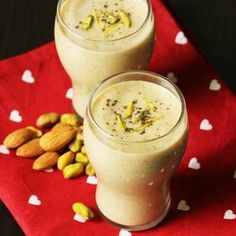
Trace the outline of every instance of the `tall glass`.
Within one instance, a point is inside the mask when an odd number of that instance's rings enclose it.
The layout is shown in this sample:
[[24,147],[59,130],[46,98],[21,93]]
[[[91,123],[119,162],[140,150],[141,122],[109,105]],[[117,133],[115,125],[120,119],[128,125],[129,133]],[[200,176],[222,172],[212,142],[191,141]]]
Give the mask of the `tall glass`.
[[[103,216],[113,223],[122,228],[126,228],[129,230],[143,230],[157,225],[166,215],[170,206],[170,195],[169,184],[172,176],[175,172],[181,161],[186,148],[188,129],[188,123],[187,114],[184,97],[180,91],[176,86],[160,75],[143,71],[131,71],[115,75],[104,81],[94,91],[89,103],[84,122],[84,140],[89,159],[95,170],[98,177],[98,183],[96,191],[96,201],[99,209]],[[171,92],[177,100],[179,107],[180,115],[176,118],[177,122],[168,132],[161,136],[152,138],[148,140],[134,141],[123,141],[105,130],[101,126],[95,118],[96,109],[93,109],[96,100],[103,91],[110,87],[123,81],[134,81],[133,80],[152,82],[153,86],[159,85]],[[124,94],[120,93],[120,97],[128,95],[125,91]]]
[[55,23],[55,41],[58,54],[63,66],[70,77],[71,78],[74,94],[72,103],[75,110],[82,118],[84,116],[87,104],[90,96],[96,85],[104,79],[116,73],[132,69],[145,69],[150,59],[153,50],[154,42],[154,23],[153,14],[149,0],[143,0],[147,8],[146,16],[143,23],[141,25],[136,31],[121,38],[98,40],[87,38],[74,31],[73,27],[66,22],[62,13],[64,5],[69,1],[85,1],[83,0],[59,0],[57,9],[57,13]]

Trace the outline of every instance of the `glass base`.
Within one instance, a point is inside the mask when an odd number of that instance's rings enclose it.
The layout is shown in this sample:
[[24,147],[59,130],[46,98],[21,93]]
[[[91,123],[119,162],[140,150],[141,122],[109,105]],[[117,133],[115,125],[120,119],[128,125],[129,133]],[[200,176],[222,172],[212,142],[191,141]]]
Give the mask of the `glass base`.
[[98,207],[97,207],[102,217],[110,223],[117,227],[124,229],[126,229],[128,231],[140,231],[149,229],[154,227],[160,223],[165,218],[168,213],[170,209],[170,206],[171,200],[169,197],[167,206],[166,208],[160,217],[159,217],[153,221],[149,223],[140,225],[125,225],[119,224],[111,220],[105,216],[103,214]]

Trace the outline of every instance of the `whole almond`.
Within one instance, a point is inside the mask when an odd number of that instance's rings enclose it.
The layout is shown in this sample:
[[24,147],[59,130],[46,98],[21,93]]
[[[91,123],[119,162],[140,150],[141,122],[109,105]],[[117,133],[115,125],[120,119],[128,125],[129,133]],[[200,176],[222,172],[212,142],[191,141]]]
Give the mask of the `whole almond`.
[[57,163],[57,159],[58,161],[59,154],[55,152],[47,152],[45,153],[39,157],[33,162],[33,167],[31,167],[35,170],[42,170],[50,168],[56,165]]
[[41,128],[47,128],[52,126],[56,124],[60,119],[60,114],[59,114],[55,112],[49,112],[51,113],[47,113],[40,115],[42,116],[39,116],[36,122],[36,125]]
[[26,158],[35,157],[40,155],[44,153],[45,151],[41,148],[39,143],[40,139],[38,138],[36,138],[32,140],[19,147],[18,148],[16,151],[16,155],[22,157]]
[[28,129],[23,128],[21,129],[16,130],[11,133],[4,139],[3,144],[8,148],[16,148],[32,139],[34,137],[34,133],[33,131]]
[[40,139],[40,146],[46,151],[56,151],[60,150],[66,146],[76,135],[77,132],[76,131],[72,126],[69,130],[69,128],[62,128],[57,130],[51,131],[50,131],[42,136]]

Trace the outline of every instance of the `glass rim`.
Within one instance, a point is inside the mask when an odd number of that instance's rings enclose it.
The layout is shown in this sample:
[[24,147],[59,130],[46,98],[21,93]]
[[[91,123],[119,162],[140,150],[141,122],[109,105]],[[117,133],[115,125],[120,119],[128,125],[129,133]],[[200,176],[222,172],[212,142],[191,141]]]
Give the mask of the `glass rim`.
[[139,28],[130,34],[124,36],[119,38],[108,40],[101,40],[91,39],[83,37],[77,33],[74,32],[63,19],[62,15],[60,9],[61,11],[62,2],[65,0],[59,0],[57,5],[56,16],[60,23],[69,34],[78,39],[84,41],[98,43],[107,43],[114,42],[118,41],[123,40],[132,36],[140,32],[143,28],[148,20],[149,17],[151,13],[151,7],[150,0],[145,0],[145,1],[147,4],[148,9],[147,14],[143,22]]
[[[86,109],[86,117],[88,114],[89,121],[91,121],[95,127],[102,135],[111,140],[117,143],[124,144],[137,144],[153,142],[153,141],[160,140],[174,132],[176,130],[183,119],[186,112],[186,104],[185,99],[182,93],[178,87],[171,81],[168,78],[161,75],[157,73],[141,70],[131,70],[127,71],[115,74],[105,79],[98,84],[90,97],[88,105]],[[117,137],[110,134],[100,126],[94,118],[92,111],[92,103],[98,91],[104,83],[105,83],[118,76],[124,75],[128,75],[130,74],[134,74],[148,76],[150,75],[156,78],[157,77],[161,78],[161,79],[170,84],[174,88],[178,95],[181,103],[181,112],[179,117],[177,121],[173,127],[166,133],[160,136],[155,137],[147,140],[137,141],[130,141],[122,140]],[[159,85],[163,87],[165,86]]]

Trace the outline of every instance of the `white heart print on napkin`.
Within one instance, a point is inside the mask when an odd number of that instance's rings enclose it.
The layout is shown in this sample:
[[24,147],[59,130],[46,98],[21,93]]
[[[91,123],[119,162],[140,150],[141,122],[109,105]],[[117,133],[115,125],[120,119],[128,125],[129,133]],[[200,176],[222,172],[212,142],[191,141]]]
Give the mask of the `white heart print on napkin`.
[[49,169],[45,169],[44,172],[49,173],[53,173],[54,171],[54,169],[52,168],[47,168]]
[[200,124],[200,129],[202,130],[209,131],[213,129],[212,123],[211,125],[208,119],[203,119]]
[[33,76],[32,77],[32,72],[31,71],[27,69],[27,70],[24,71],[22,77],[22,81],[27,82],[25,83],[30,83],[31,84],[35,82],[35,80]]
[[184,45],[187,44],[188,41],[186,37],[182,31],[178,32],[175,38],[175,43],[180,45]]
[[236,219],[236,214],[234,214],[232,210],[227,210],[224,214],[224,219],[231,220],[232,220]]
[[189,162],[188,167],[191,169],[197,170],[200,169],[201,166],[196,157],[195,157],[191,158],[191,160]]
[[86,182],[87,184],[96,185],[97,185],[98,179],[96,176],[88,176]]
[[190,210],[190,206],[187,204],[186,200],[183,200],[179,201],[179,202],[177,206],[177,209],[183,211],[189,211]]
[[221,88],[221,84],[215,79],[213,79],[210,84],[209,87],[210,90],[215,91],[219,91]]
[[22,121],[23,119],[18,110],[12,110],[9,117],[9,120],[13,121],[18,123]]
[[69,99],[73,99],[73,88],[69,88],[66,93],[66,98]]
[[127,230],[123,229],[121,229],[119,233],[119,236],[132,236],[132,233]]
[[82,216],[79,215],[81,214],[76,213],[73,218],[74,220],[81,223],[85,223],[86,222],[86,218],[85,220]]
[[233,178],[235,178],[236,180],[236,170],[235,170]]
[[28,202],[30,205],[39,206],[41,205],[41,201],[39,199],[36,195],[31,195],[28,201]]
[[2,154],[6,154],[6,155],[10,153],[9,149],[7,149],[4,145],[0,145],[0,153]]

